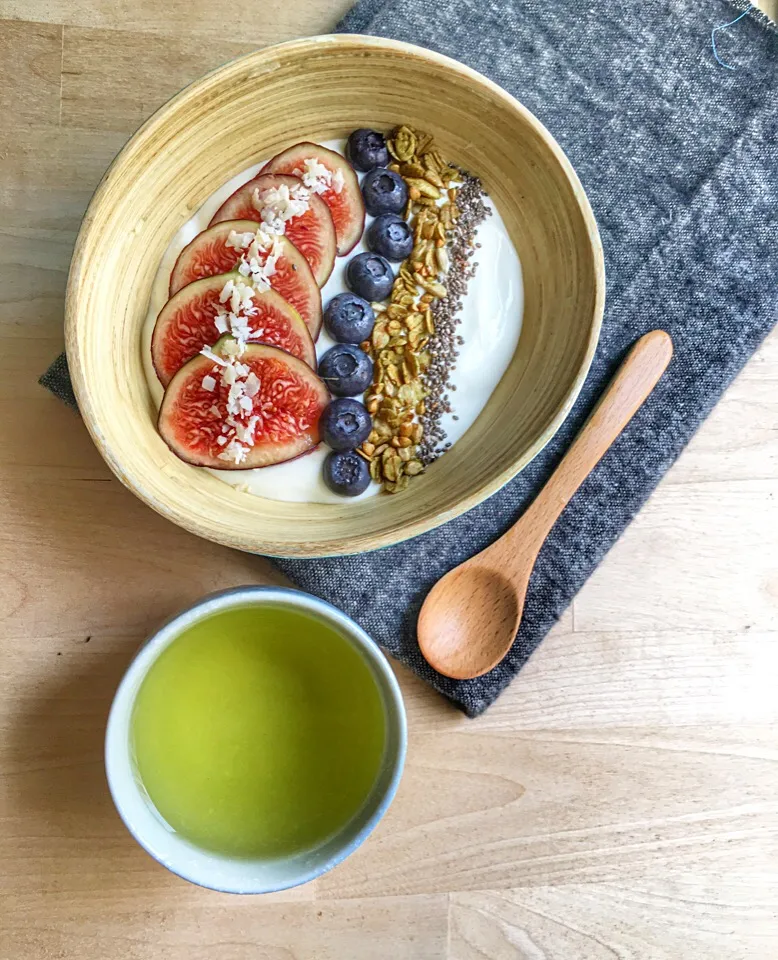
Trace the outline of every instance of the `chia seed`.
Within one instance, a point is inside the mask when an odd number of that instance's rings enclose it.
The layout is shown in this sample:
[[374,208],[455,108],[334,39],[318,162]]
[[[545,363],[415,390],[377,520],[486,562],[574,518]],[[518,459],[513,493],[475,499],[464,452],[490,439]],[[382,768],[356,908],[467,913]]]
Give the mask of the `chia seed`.
[[463,181],[457,192],[456,202],[460,215],[453,229],[449,247],[450,268],[445,280],[447,296],[432,303],[431,310],[436,329],[428,345],[431,361],[422,379],[429,393],[425,413],[421,418],[424,430],[418,456],[426,466],[451,447],[441,423],[444,413],[451,413],[449,393],[457,390],[451,379],[459,352],[454,347],[464,345],[464,339],[457,334],[464,295],[479,263],[470,261],[480,244],[475,243],[476,230],[493,212],[484,201],[486,195],[480,180],[463,171]]

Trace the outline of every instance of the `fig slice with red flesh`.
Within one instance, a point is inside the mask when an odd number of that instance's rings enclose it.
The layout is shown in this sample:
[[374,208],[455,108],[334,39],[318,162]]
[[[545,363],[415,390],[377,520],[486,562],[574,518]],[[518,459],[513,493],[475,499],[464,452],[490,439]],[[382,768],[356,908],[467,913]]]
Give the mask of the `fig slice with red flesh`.
[[314,448],[320,441],[319,419],[331,399],[325,385],[307,364],[275,347],[250,343],[235,363],[254,376],[256,391],[250,398],[251,409],[241,412],[239,422],[244,428],[255,417],[252,442],[244,442],[245,457],[238,463],[228,457],[230,441],[235,443],[234,428],[228,424],[228,402],[231,388],[222,379],[222,367],[213,358],[199,354],[183,366],[175,375],[166,389],[159,414],[158,429],[164,441],[180,459],[193,465],[217,469],[242,470],[268,466],[295,458]]
[[[157,318],[151,341],[152,360],[157,374],[163,386],[167,386],[175,373],[206,346],[214,345],[224,332],[229,319],[224,313],[230,303],[221,304],[222,292],[228,282],[250,285],[240,274],[234,272],[201,279],[189,284],[168,300]],[[252,298],[254,313],[246,318],[248,333],[245,339],[275,346],[302,360],[315,370],[316,366],[315,347],[307,327],[297,311],[273,289],[262,292],[253,291]]]
[[338,190],[336,184],[330,184],[319,194],[329,208],[336,232],[338,255],[342,256],[350,252],[360,239],[364,228],[365,208],[358,180],[355,171],[343,156],[318,144],[310,142],[301,142],[287,149],[272,159],[263,167],[261,174],[288,174],[300,177],[307,186],[305,160],[315,161],[325,167],[331,175],[342,177],[342,184]]
[[[333,271],[336,253],[336,235],[329,207],[317,194],[308,191],[308,208],[305,212],[285,222],[285,235],[306,258],[320,287],[324,286]],[[262,201],[267,191],[285,186],[291,190],[302,185],[298,177],[283,175],[259,175],[236,190],[217,211],[211,221],[210,226],[226,220],[253,220],[261,223]]]
[[[170,290],[171,297],[187,285],[199,279],[229,272],[235,269],[240,262],[242,251],[228,244],[231,233],[241,234],[256,233],[258,226],[256,222],[249,220],[222,221],[200,233],[182,250],[171,273]],[[277,240],[282,252],[275,263],[275,271],[269,279],[270,286],[300,314],[315,342],[321,327],[322,315],[320,291],[306,259],[286,237],[280,235]]]

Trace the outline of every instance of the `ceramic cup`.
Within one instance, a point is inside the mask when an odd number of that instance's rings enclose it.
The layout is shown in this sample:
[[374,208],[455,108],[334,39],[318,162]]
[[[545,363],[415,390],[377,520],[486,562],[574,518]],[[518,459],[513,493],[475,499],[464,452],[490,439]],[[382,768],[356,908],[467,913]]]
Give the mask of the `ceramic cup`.
[[[122,679],[112,704],[106,732],[105,759],[108,784],[118,812],[135,840],[162,865],[181,877],[199,885],[224,892],[239,893],[265,893],[289,888],[309,881],[330,870],[361,845],[387,811],[396,791],[404,764],[407,736],[405,710],[399,687],[387,660],[373,641],[355,622],[330,604],[297,590],[269,587],[244,587],[210,595],[168,621],[141,648]],[[240,606],[289,606],[324,621],[350,643],[364,659],[378,686],[385,710],[387,737],[382,764],[376,783],[359,813],[333,838],[315,850],[273,860],[231,858],[203,850],[176,833],[160,816],[148,797],[133,765],[130,740],[130,723],[134,702],[146,674],[165,648],[193,624],[216,613]]]

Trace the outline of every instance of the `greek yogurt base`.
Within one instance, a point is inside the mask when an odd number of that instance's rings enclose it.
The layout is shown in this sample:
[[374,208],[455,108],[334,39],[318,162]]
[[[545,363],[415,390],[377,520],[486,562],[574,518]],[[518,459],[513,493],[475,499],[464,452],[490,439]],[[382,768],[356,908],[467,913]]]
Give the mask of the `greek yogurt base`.
[[[453,445],[472,425],[485,406],[508,366],[518,344],[523,314],[523,286],[521,265],[501,217],[488,196],[485,201],[493,213],[477,229],[476,240],[481,246],[473,260],[479,264],[463,302],[457,334],[464,339],[451,380],[456,390],[449,395],[452,411],[441,419],[449,443]],[[344,498],[328,489],[323,480],[323,463],[330,449],[322,443],[312,451],[294,460],[258,469],[244,470],[208,470],[218,479],[248,494],[281,501],[344,504]],[[176,233],[164,254],[153,283],[148,312],[142,334],[142,354],[146,378],[155,406],[160,407],[164,391],[153,368],[151,356],[151,337],[158,314],[169,298],[168,292],[171,271],[181,251],[198,234],[207,228],[215,212],[234,191],[257,174],[267,160],[263,160],[238,174],[216,191]],[[364,237],[372,219],[368,214],[362,239],[348,256],[336,258],[333,273],[321,291],[323,308],[336,295],[346,291],[346,267],[351,257],[367,250]],[[317,357],[321,357],[335,342],[323,327],[316,344]],[[349,502],[355,502],[381,493],[381,485],[372,481],[367,490]],[[322,141],[324,146],[343,155],[346,140]]]

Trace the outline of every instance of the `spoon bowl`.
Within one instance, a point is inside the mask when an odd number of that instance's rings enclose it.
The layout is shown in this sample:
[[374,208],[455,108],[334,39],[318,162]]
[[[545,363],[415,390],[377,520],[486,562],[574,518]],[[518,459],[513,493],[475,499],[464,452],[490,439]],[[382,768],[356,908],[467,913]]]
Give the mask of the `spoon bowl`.
[[[498,570],[479,564],[478,557],[460,566],[438,582],[427,597],[419,617],[418,633],[421,652],[430,664],[447,662],[446,675],[456,679],[467,679],[489,672],[503,657],[518,629],[524,598],[519,596],[515,584]],[[480,623],[475,627],[472,619],[477,611]],[[469,638],[467,644],[460,641],[465,635]]]

